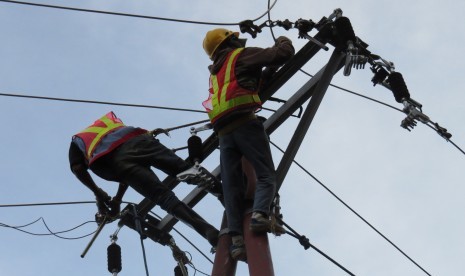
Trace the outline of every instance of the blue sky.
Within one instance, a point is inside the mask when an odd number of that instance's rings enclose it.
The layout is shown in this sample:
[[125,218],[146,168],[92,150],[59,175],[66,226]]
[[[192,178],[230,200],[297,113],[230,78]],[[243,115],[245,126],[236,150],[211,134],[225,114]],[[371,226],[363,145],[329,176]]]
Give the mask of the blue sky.
[[[419,124],[411,133],[399,126],[405,114],[335,88],[330,88],[295,159],[432,275],[460,275],[465,269],[464,165],[465,156],[427,126]],[[209,60],[201,46],[205,32],[217,26],[187,24],[35,7],[0,2],[0,93],[5,93],[174,107],[200,110],[202,101],[207,97]],[[272,20],[320,19],[339,7],[351,21],[356,34],[370,45],[368,49],[395,63],[397,71],[403,74],[412,97],[423,104],[423,111],[435,122],[448,129],[457,145],[465,147],[462,64],[464,59],[465,24],[462,14],[465,4],[458,1],[341,1],[336,0],[322,1],[278,0],[271,12]],[[2,134],[0,141],[0,204],[82,201],[93,200],[93,195],[70,173],[67,156],[71,136],[111,109],[127,124],[151,129],[172,127],[206,119],[206,114],[155,109],[50,101],[0,96]],[[313,244],[357,275],[426,275],[422,271],[383,239],[299,168],[293,164],[281,188],[282,212],[287,223],[310,239]],[[114,222],[106,227],[84,259],[80,255],[90,239],[65,240],[49,236],[33,236],[7,228],[0,228],[0,274],[11,276],[48,275],[107,275],[106,250],[116,226]],[[267,10],[267,1],[193,1],[48,1],[38,3],[199,21],[233,23],[258,17]],[[275,275],[347,275],[312,249],[304,250],[295,239],[285,236],[277,238],[270,236]],[[53,231],[66,230],[93,219],[96,209],[93,204],[59,206],[0,208],[0,224],[23,225],[42,217]],[[351,76],[336,75],[332,83],[400,108],[388,90],[371,84],[372,73],[367,69],[352,71]],[[123,269],[120,275],[145,275],[139,236],[126,227],[119,233],[118,243],[122,248]],[[150,274],[171,276],[175,263],[168,248],[145,240]],[[211,223],[219,226],[222,214],[221,205],[210,195],[194,208]],[[297,119],[291,118],[270,137],[273,142],[285,149],[298,123]],[[173,233],[179,246],[192,254],[192,261],[199,270],[210,274],[212,265],[179,235]],[[159,138],[170,148],[184,147],[190,134],[186,127]],[[299,72],[275,96],[286,100],[309,79]],[[178,223],[175,227],[204,252],[209,250],[209,244],[190,228]],[[302,68],[313,75],[328,61],[331,48],[329,52],[321,52]],[[264,30],[255,40],[244,34],[250,46],[268,47],[274,43],[269,30]],[[298,51],[307,41],[297,38],[297,31],[274,28],[275,34],[289,36]],[[97,225],[90,223],[62,236],[77,237],[94,231]],[[218,151],[204,161],[205,168],[214,169],[218,164]],[[181,199],[190,192],[192,186],[181,184],[174,190]],[[100,186],[113,194],[117,185],[95,178]],[[39,222],[24,229],[36,233],[47,233]],[[130,190],[124,200],[139,203],[142,197]],[[240,263],[237,275],[247,275],[247,267]],[[283,155],[273,147],[276,166]],[[277,109],[279,105],[268,103],[266,107]],[[260,115],[268,117],[272,114],[264,110]],[[200,135],[205,138],[212,134],[207,131]],[[154,213],[165,215],[158,207]],[[186,158],[187,152],[181,151],[179,155]],[[238,26],[227,27],[238,31]]]

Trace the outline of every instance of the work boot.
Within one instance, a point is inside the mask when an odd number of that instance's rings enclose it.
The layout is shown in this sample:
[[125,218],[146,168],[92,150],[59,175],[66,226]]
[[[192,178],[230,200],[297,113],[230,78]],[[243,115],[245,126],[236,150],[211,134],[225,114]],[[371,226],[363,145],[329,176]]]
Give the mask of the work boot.
[[246,250],[244,240],[242,235],[231,236],[232,242],[232,244],[230,248],[230,253],[232,258],[237,261],[242,261],[246,262],[247,258]]
[[208,240],[212,247],[216,247],[218,242],[219,232],[218,230],[207,222],[199,215],[192,209],[184,203],[181,203],[175,207],[171,214],[177,219],[181,221],[191,227],[203,237]]
[[214,177],[210,175],[210,173],[199,164],[197,164],[192,167],[178,174],[177,175],[176,177],[178,181],[182,181],[184,182],[202,187],[203,186],[209,186],[214,185],[215,181]]
[[267,216],[260,212],[253,212],[252,215],[251,221],[249,227],[250,230],[255,233],[262,233],[271,232],[275,234],[276,235],[280,235],[285,233],[285,230],[282,225],[281,225],[276,222],[272,223],[268,217],[269,216]]

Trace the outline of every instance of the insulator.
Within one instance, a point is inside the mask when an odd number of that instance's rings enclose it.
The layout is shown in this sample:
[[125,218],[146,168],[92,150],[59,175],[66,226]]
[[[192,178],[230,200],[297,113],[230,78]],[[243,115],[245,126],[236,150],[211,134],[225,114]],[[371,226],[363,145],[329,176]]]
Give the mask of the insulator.
[[108,267],[108,271],[111,273],[119,273],[122,269],[121,251],[121,247],[117,244],[115,243],[110,244],[107,249]]
[[188,140],[187,145],[188,143],[188,148],[189,158],[193,164],[196,161],[201,161],[203,158],[202,146],[202,142],[201,138],[196,135],[192,135]]
[[410,95],[405,82],[401,73],[397,72],[392,72],[388,77],[387,81],[390,86],[393,93],[396,101],[400,103],[401,103],[403,98],[409,99]]
[[184,265],[182,270],[181,266],[180,268],[180,265],[177,265],[174,269],[174,275],[177,276],[184,276],[183,270],[184,269],[184,271],[187,271],[187,269]]
[[315,24],[312,20],[309,20],[299,19],[294,23],[295,29],[296,27],[299,31],[299,33],[307,33],[311,31],[314,28]]
[[355,42],[356,38],[355,33],[352,27],[350,20],[346,17],[338,17],[335,22],[335,26],[337,31],[338,39],[336,40],[340,42],[339,46],[346,46],[348,41],[350,41]]
[[389,72],[380,66],[378,67],[372,67],[371,69],[374,74],[374,75],[371,81],[372,81],[374,86],[377,84],[382,83],[386,78],[389,74]]
[[292,22],[291,22],[287,19],[283,21],[279,21],[279,19],[276,23],[278,24],[276,25],[282,27],[286,30],[290,30],[292,28],[293,24]]

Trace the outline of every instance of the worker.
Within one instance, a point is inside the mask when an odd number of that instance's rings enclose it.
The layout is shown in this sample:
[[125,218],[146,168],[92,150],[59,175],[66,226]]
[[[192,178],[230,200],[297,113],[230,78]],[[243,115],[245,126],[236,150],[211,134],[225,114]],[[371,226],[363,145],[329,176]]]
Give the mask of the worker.
[[243,206],[245,189],[241,164],[242,157],[246,158],[252,165],[257,175],[256,190],[254,196],[252,219],[249,228],[256,233],[263,233],[271,231],[270,209],[276,190],[276,173],[271,153],[269,140],[262,123],[255,115],[255,111],[261,107],[259,92],[266,71],[268,76],[292,57],[295,51],[291,41],[284,36],[278,37],[273,47],[266,48],[250,47],[245,48],[245,39],[239,38],[239,33],[222,28],[218,28],[207,32],[203,42],[203,47],[206,53],[213,63],[209,67],[210,74],[209,87],[209,97],[203,103],[215,131],[219,137],[221,172],[221,177],[224,194],[225,210],[228,223],[229,233],[232,239],[231,255],[234,259],[246,260],[246,253],[243,238],[243,215],[245,210]]
[[[126,126],[113,112],[109,112],[82,131],[73,136],[69,151],[69,160],[72,171],[81,182],[95,194],[99,212],[105,212],[105,206],[109,207],[109,215],[116,216],[120,211],[120,205],[124,194],[129,186],[142,195],[158,205],[165,211],[181,221],[189,225],[207,240],[214,248],[217,244],[219,232],[188,206],[177,198],[173,191],[163,184],[150,167],[154,167],[173,177],[179,173],[189,169],[191,165],[179,157],[175,153],[164,146],[148,131],[138,127]],[[105,180],[119,182],[119,186],[115,196],[111,198],[104,190],[97,186],[89,173],[88,169]]]

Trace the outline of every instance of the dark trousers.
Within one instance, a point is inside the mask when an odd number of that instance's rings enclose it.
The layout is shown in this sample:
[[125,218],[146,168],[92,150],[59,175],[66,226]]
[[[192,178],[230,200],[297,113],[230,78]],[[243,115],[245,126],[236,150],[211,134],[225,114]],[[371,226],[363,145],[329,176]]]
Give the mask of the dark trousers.
[[252,120],[239,127],[232,132],[219,137],[221,168],[221,176],[224,195],[225,208],[228,222],[228,227],[230,232],[242,233],[242,225],[244,209],[243,207],[245,190],[244,177],[242,170],[242,157],[245,157],[252,165],[257,176],[256,189],[254,197],[253,211],[269,214],[271,204],[275,194],[276,184],[276,174],[270,148],[268,137],[264,130],[263,124],[258,120]]
[[130,139],[110,153],[96,161],[91,165],[91,170],[100,177],[110,181],[114,181],[127,184],[139,193],[157,204],[164,210],[169,213],[181,202],[174,193],[165,185],[160,180],[150,167],[154,167],[173,177],[190,167],[188,163],[179,157],[172,151],[164,146],[156,139],[153,136],[144,134]]

